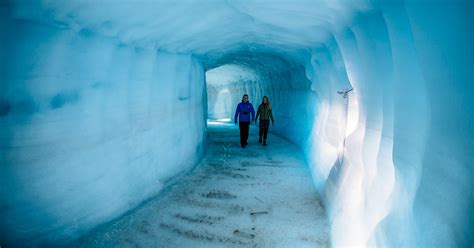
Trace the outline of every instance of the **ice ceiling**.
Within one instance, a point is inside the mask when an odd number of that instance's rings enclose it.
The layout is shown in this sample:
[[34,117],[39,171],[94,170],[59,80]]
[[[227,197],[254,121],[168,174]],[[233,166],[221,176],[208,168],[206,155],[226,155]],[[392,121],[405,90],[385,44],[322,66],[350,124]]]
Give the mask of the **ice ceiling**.
[[64,25],[76,31],[89,30],[111,37],[115,37],[124,43],[147,47],[151,46],[159,50],[177,53],[191,53],[202,56],[218,54],[238,50],[255,50],[270,49],[280,51],[292,51],[307,50],[326,40],[332,29],[338,29],[348,24],[357,13],[371,9],[370,1],[216,1],[196,1],[186,0],[177,2],[169,1],[106,1],[37,1],[19,1],[19,15],[44,21],[59,25]]
[[3,224],[0,228],[0,242],[22,246],[28,243],[47,245],[64,244],[88,231],[121,215],[157,194],[175,176],[187,170],[201,158],[206,144],[206,117],[228,118],[244,93],[249,94],[251,102],[257,105],[263,95],[268,95],[274,109],[276,124],[272,131],[292,141],[304,151],[316,187],[325,199],[333,246],[428,247],[467,247],[473,245],[473,174],[474,118],[473,113],[473,2],[468,0],[344,1],[206,1],[16,0],[0,2],[0,126],[0,200],[0,215]]

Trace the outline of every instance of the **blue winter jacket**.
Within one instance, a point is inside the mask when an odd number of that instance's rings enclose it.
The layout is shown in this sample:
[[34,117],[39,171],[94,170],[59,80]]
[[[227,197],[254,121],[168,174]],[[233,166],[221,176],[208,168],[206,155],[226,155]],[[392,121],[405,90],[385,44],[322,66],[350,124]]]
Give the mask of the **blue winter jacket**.
[[246,103],[242,101],[243,102],[239,103],[236,109],[235,117],[234,118],[234,122],[237,123],[237,118],[239,118],[239,122],[250,122],[250,113],[252,114],[251,119],[253,122],[255,118],[255,111],[251,103],[247,102]]

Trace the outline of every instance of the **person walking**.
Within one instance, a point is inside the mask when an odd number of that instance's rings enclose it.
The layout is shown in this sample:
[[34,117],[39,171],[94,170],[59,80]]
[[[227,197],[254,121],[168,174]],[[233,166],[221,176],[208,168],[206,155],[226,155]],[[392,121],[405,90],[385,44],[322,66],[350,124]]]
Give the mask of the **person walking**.
[[262,143],[262,134],[263,136],[263,146],[266,146],[267,135],[269,127],[269,123],[271,119],[273,126],[274,124],[274,120],[273,118],[271,105],[269,101],[267,96],[264,96],[261,103],[258,108],[256,117],[257,121],[259,116],[260,116],[259,123],[259,143]]
[[240,139],[241,147],[244,148],[248,143],[249,130],[250,122],[254,122],[255,118],[255,111],[253,105],[249,102],[247,94],[244,94],[241,103],[239,103],[236,109],[236,111],[234,119],[235,124],[237,124],[237,120],[239,120]]

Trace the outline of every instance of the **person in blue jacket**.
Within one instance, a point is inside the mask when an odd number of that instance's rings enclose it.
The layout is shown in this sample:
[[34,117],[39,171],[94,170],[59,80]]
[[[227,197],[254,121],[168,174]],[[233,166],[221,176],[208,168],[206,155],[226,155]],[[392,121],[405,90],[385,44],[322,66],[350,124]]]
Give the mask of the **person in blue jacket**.
[[244,93],[242,100],[242,102],[238,104],[235,115],[234,120],[235,124],[237,124],[237,120],[239,120],[240,138],[241,147],[244,148],[248,144],[247,142],[249,134],[249,127],[251,122],[254,122],[255,116],[255,111],[252,104],[248,101],[248,95]]

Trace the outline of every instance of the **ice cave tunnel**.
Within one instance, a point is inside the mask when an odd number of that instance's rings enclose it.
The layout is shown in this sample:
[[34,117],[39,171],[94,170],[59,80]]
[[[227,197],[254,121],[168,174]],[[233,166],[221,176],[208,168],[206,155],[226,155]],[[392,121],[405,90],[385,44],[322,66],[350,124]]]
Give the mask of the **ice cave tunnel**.
[[[137,0],[0,0],[0,247],[400,247],[472,247],[474,243],[473,169],[474,165],[474,88],[473,65],[474,2],[469,0],[247,0]],[[244,93],[256,109],[265,95],[270,99],[275,124],[269,128],[268,147],[258,143],[258,125],[251,125],[248,148],[239,147],[239,127],[234,125],[234,112]]]

